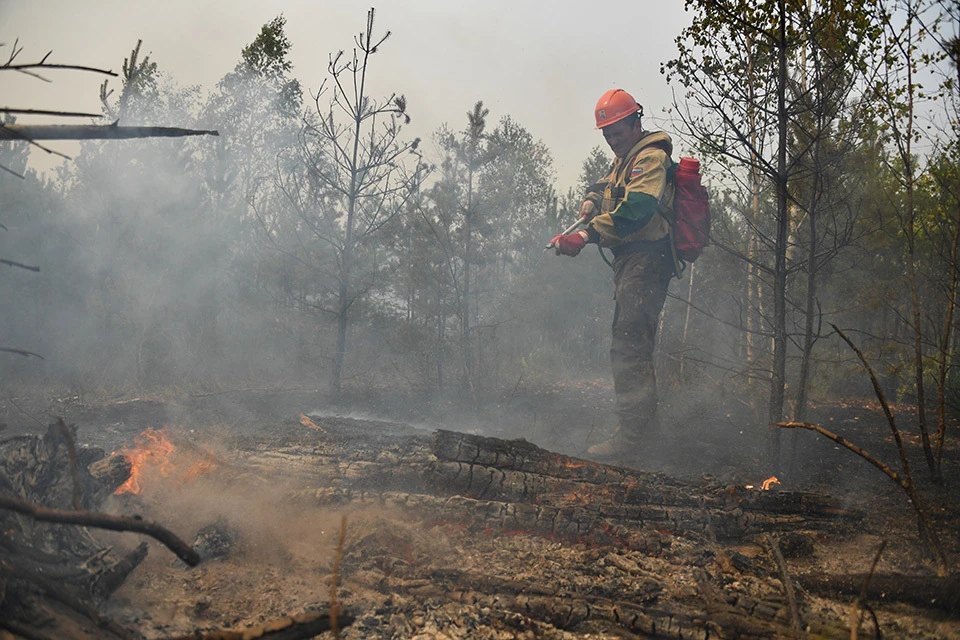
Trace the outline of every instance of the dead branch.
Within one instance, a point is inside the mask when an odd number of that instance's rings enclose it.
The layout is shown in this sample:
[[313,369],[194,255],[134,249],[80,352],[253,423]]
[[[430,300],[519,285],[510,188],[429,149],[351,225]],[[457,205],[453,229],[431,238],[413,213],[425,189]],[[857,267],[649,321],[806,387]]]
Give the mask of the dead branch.
[[796,429],[801,428],[815,431],[858,455],[877,468],[894,481],[905,490],[909,490],[910,484],[894,470],[858,446],[853,444],[842,437],[827,430],[819,425],[803,422],[785,421],[772,424],[772,426],[788,429]]
[[[7,579],[14,577],[24,580],[35,587],[41,590],[56,601],[105,630],[109,631],[114,637],[132,640],[133,636],[118,624],[103,616],[92,606],[86,603],[67,587],[56,580],[43,575],[34,568],[13,559],[10,562],[0,559],[0,575]],[[11,620],[0,621],[0,628],[6,627],[15,633],[19,632],[25,637],[31,637],[27,631]]]
[[815,431],[852,451],[863,458],[876,467],[893,480],[906,492],[918,516],[923,536],[929,543],[940,575],[946,575],[947,571],[946,558],[930,520],[915,488],[909,478],[901,476],[892,469],[862,449],[818,425],[802,422],[778,422],[771,425],[782,428],[802,428]]
[[[50,64],[43,62],[38,63],[12,64],[0,65],[0,71],[11,71],[26,72],[35,69],[47,69],[70,70],[92,72],[115,77],[119,74],[110,70],[106,70],[98,68],[79,65],[59,64]],[[31,73],[30,75],[36,75]]]
[[[35,272],[39,272],[40,268],[39,267],[27,265],[6,259],[0,258],[0,264],[4,264],[10,266],[16,267]],[[9,171],[22,179],[26,177],[15,172]]]
[[22,140],[26,141],[45,140],[81,140],[104,139],[124,139],[158,137],[178,137],[202,135],[220,135],[217,130],[198,130],[168,127],[128,126],[119,126],[116,123],[109,125],[0,125],[0,140]]
[[126,531],[140,533],[150,536],[162,543],[182,560],[190,566],[196,566],[200,561],[199,554],[166,528],[153,522],[134,517],[125,517],[79,510],[73,512],[47,508],[12,496],[0,495],[0,508],[11,510],[33,518],[38,521],[60,524],[71,524],[117,531]]
[[794,591],[785,560],[780,549],[778,538],[772,535],[765,536],[781,573],[782,583],[787,600],[791,617],[791,633],[794,638],[800,638],[802,633],[803,625],[801,621]]
[[8,113],[26,115],[38,115],[64,117],[79,117],[100,118],[104,117],[102,113],[70,112],[66,111],[23,108],[0,107],[0,113]]
[[831,323],[830,325],[839,336],[843,339],[859,358],[870,378],[876,395],[886,416],[897,446],[903,468],[907,481],[912,485],[912,475],[910,471],[909,463],[899,430],[896,425],[895,419],[878,380],[865,356],[843,332],[835,325]]
[[356,619],[350,613],[342,612],[332,618],[330,613],[313,611],[291,616],[275,619],[257,627],[245,629],[241,631],[223,630],[208,632],[196,631],[191,634],[169,638],[166,640],[261,640],[305,640],[335,628],[349,626]]
[[21,179],[26,179],[25,175],[17,172],[1,164],[0,165],[0,170],[2,170]]
[[45,360],[42,356],[33,352],[23,350],[19,349],[9,348],[0,347],[0,352],[12,353],[26,357],[32,356],[42,360]]
[[862,617],[859,611],[860,607],[866,607],[867,599],[867,591],[871,580],[874,574],[881,555],[885,548],[887,541],[883,539],[875,555],[869,571],[863,581],[860,593],[853,603],[851,609],[851,640],[857,640],[859,627]]
[[896,425],[896,421],[877,378],[871,366],[863,354],[845,334],[835,324],[829,324],[857,355],[869,376],[877,397],[882,407],[897,446],[907,486],[904,487],[917,511],[922,535],[925,537],[930,546],[938,566],[938,573],[943,576],[947,573],[946,558],[937,535],[915,490],[908,459],[899,430]]
[[331,574],[330,593],[330,601],[331,629],[336,640],[340,638],[338,621],[340,608],[337,601],[337,591],[339,580],[340,567],[345,540],[346,527],[347,523],[347,517],[344,513],[341,518],[341,523],[336,554]]
[[82,500],[80,480],[79,476],[76,449],[73,437],[69,429],[62,418],[58,418],[57,425],[66,444],[70,463],[70,468],[73,487],[73,503],[74,509],[78,511],[82,510]]

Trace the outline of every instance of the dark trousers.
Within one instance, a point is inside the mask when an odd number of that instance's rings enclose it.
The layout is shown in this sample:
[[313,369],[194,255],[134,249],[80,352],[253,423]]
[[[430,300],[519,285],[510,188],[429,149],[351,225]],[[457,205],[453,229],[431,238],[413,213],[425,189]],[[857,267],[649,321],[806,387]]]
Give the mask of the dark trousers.
[[636,446],[655,438],[659,428],[654,353],[659,318],[674,269],[668,245],[657,243],[648,250],[641,250],[616,256],[613,262],[616,306],[612,330],[611,359],[620,432],[625,446]]

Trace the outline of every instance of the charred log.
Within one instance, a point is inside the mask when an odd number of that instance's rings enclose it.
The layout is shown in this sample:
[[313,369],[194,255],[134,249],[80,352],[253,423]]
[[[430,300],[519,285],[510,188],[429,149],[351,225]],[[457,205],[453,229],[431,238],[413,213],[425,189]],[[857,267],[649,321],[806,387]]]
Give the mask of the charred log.
[[437,521],[459,521],[473,527],[529,532],[601,544],[621,544],[627,548],[654,552],[663,547],[665,536],[695,535],[710,539],[737,539],[762,533],[828,529],[860,517],[829,496],[798,492],[772,491],[763,492],[708,482],[693,485],[661,474],[604,465],[551,452],[523,440],[506,440],[440,430],[434,433],[356,433],[342,421],[326,420],[322,431],[308,431],[317,442],[311,447],[304,433],[299,443],[251,453],[245,461],[254,467],[284,468],[314,481],[319,488],[299,492],[294,498],[314,500],[320,504],[380,502],[408,509]]
[[51,426],[43,436],[11,439],[0,444],[0,550],[3,596],[0,600],[0,619],[9,631],[28,638],[125,638],[131,635],[96,613],[96,606],[108,597],[145,558],[147,550],[145,543],[126,554],[101,543],[82,526],[52,526],[38,522],[44,518],[81,525],[96,524],[97,519],[117,517],[74,510],[76,503],[89,509],[126,479],[116,471],[91,473],[88,467],[117,469],[117,462],[102,464],[103,450],[88,447],[72,448],[73,433],[60,424]]
[[796,582],[810,591],[827,597],[848,596],[852,598],[859,596],[864,583],[867,583],[866,600],[874,602],[897,602],[910,604],[919,607],[942,610],[955,615],[960,614],[960,573],[945,577],[874,574],[868,578],[866,574],[835,575],[815,574],[795,575]]

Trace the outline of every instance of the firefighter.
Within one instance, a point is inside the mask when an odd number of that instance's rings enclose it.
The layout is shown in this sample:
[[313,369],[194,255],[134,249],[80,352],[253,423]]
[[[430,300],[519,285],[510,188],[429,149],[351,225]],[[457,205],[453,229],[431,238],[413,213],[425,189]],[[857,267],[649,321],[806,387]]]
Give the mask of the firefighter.
[[618,427],[612,438],[589,447],[587,456],[600,462],[636,463],[658,446],[660,426],[657,411],[658,402],[654,366],[654,349],[659,316],[664,304],[669,282],[675,271],[670,242],[668,221],[674,194],[673,183],[667,180],[673,141],[667,133],[644,131],[641,121],[643,109],[630,94],[621,89],[611,89],[601,96],[595,108],[596,128],[600,129],[615,158],[612,169],[606,177],[589,188],[578,212],[587,227],[574,233],[554,237],[552,243],[558,255],[577,256],[586,244],[595,243],[612,251],[615,292],[615,311],[612,329],[611,360],[615,389]]

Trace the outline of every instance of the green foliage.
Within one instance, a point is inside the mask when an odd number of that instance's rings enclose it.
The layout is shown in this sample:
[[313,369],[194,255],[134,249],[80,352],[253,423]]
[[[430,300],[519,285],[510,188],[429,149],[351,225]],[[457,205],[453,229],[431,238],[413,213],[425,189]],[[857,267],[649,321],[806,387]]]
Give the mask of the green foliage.
[[[609,171],[610,157],[600,145],[589,151],[575,185],[557,185],[550,149],[517,120],[478,101],[435,134],[436,154],[404,136],[410,113],[403,95],[354,97],[369,58],[384,43],[367,30],[354,54],[333,55],[329,71],[342,79],[343,93],[329,79],[314,110],[304,116],[299,81],[294,77],[284,17],[266,23],[211,93],[177,87],[137,45],[124,62],[124,94],[105,101],[124,120],[220,129],[220,139],[87,143],[54,182],[0,175],[0,256],[43,267],[40,276],[12,269],[0,284],[4,342],[50,355],[43,373],[149,389],[162,385],[319,384],[331,375],[341,317],[351,346],[342,371],[345,385],[386,382],[425,394],[465,390],[461,373],[469,365],[474,395],[481,400],[523,382],[608,375],[609,327],[614,306],[610,271],[592,246],[574,260],[542,251],[547,240],[573,220],[585,187]],[[789,2],[788,43],[778,40],[772,2],[687,2],[694,19],[664,71],[691,91],[689,122],[710,135],[683,141],[702,158],[713,200],[714,244],[697,262],[690,291],[689,271],[671,285],[658,347],[661,385],[730,390],[758,396],[755,381],[769,381],[776,203],[775,166],[776,55],[788,45],[790,72],[786,88],[790,227],[785,257],[790,386],[794,389],[803,344],[806,294],[816,289],[811,394],[871,393],[848,350],[817,328],[822,319],[856,331],[887,388],[910,393],[913,319],[904,266],[909,245],[900,216],[908,200],[902,177],[907,160],[889,145],[894,125],[877,119],[876,85],[866,83],[862,72],[878,62],[876,5]],[[947,384],[956,384],[956,337],[941,349],[956,261],[958,158],[956,129],[944,127],[933,146],[914,147],[917,269],[926,380],[931,381],[947,361]],[[22,173],[27,150],[7,145],[0,153],[0,164]],[[905,115],[902,88],[884,87],[899,106],[888,114]],[[33,365],[17,360],[7,371],[19,376]]]
[[261,75],[269,77],[277,77],[287,75],[294,67],[287,57],[293,45],[287,37],[285,31],[286,20],[284,16],[280,15],[262,26],[261,31],[253,41],[242,49],[241,53],[242,63],[252,70]]

